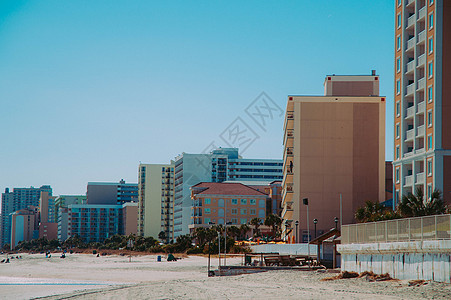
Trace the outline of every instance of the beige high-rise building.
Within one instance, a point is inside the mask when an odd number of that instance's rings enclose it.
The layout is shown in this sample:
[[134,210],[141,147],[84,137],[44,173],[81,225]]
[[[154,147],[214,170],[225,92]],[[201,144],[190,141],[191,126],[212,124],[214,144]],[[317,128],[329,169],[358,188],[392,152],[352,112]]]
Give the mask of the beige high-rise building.
[[156,239],[159,239],[159,233],[163,231],[165,234],[167,242],[173,240],[174,236],[173,220],[174,188],[174,164],[139,164],[138,195],[138,235],[146,237],[150,236]]
[[[335,217],[340,218],[340,194],[342,198],[342,224],[354,223],[354,214],[357,208],[363,205],[366,200],[381,202],[385,200],[385,97],[379,96],[379,77],[374,73],[369,76],[327,76],[324,84],[325,96],[288,96],[284,127],[284,157],[282,215],[284,222],[282,237],[297,238],[297,242],[306,242],[308,238],[307,222],[309,222],[311,239],[335,226]],[[307,220],[307,207],[303,203],[303,198],[308,198],[309,212],[309,220]],[[313,219],[317,220],[316,231]],[[297,220],[299,225],[295,226]]]
[[394,154],[394,206],[398,204],[402,196],[410,192],[414,193],[417,187],[421,187],[428,199],[434,189],[440,190],[446,203],[451,205],[451,54],[451,0],[395,0],[396,11],[395,22],[395,61]]

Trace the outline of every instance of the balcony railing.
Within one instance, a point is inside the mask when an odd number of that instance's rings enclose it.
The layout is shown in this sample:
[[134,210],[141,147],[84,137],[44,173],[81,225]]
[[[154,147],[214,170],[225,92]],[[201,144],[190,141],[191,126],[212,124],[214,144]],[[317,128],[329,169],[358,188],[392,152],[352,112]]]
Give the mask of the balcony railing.
[[406,118],[409,118],[414,116],[415,114],[415,106],[410,106],[412,107],[408,107],[406,110]]
[[416,184],[424,184],[424,173],[425,172],[416,174]]
[[425,126],[423,125],[419,126],[417,128],[417,137],[421,137],[424,136],[425,132]]
[[407,63],[406,68],[406,72],[407,74],[412,72],[414,69],[415,65],[415,61],[409,61],[411,62]]
[[407,20],[407,24],[406,28],[408,28],[414,25],[416,21],[416,17],[414,13],[413,15],[408,18]]
[[425,111],[425,101],[423,101],[417,104],[417,113],[424,113]]
[[420,55],[417,59],[417,66],[421,66],[425,64],[426,56],[427,55],[424,54]]
[[407,42],[407,44],[406,49],[409,50],[415,46],[415,37],[410,38]]
[[423,19],[426,15],[426,6],[422,7],[420,10],[419,8],[418,15],[418,20],[419,20]]
[[425,86],[425,79],[424,77],[420,79],[419,78],[417,86],[417,90],[424,90]]
[[413,83],[409,84],[406,88],[406,96],[411,95],[414,93],[415,89],[415,85],[416,84]]
[[418,34],[418,42],[417,42],[418,44],[423,43],[424,43],[426,34],[426,31],[424,30]]
[[413,241],[434,240],[451,240],[451,215],[446,215],[440,215],[412,218],[366,223],[347,225],[342,225],[341,244],[367,243],[403,242]]
[[405,139],[406,141],[410,140],[414,140],[413,139],[415,135],[415,130],[413,129],[409,130],[406,131],[406,135]]
[[405,176],[404,185],[407,186],[412,186],[413,182],[413,175],[408,175],[410,176]]

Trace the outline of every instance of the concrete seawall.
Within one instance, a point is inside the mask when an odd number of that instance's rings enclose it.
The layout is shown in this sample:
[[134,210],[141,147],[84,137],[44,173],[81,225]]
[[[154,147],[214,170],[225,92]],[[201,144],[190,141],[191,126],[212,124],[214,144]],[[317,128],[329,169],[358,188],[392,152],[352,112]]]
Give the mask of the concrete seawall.
[[337,245],[338,252],[341,253],[341,266],[342,270],[357,272],[371,271],[377,274],[389,273],[392,278],[413,280],[414,279],[429,280],[451,283],[451,240],[427,240],[425,241],[397,242],[381,243],[353,244],[349,244]]

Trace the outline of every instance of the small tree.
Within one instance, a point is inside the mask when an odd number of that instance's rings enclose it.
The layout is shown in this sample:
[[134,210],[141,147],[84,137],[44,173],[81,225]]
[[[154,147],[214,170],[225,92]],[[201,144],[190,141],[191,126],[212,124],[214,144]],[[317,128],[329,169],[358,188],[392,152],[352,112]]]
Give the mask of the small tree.
[[424,195],[422,187],[418,187],[415,191],[415,195],[408,193],[407,195],[403,195],[401,202],[398,207],[398,210],[403,217],[414,217],[425,216],[429,215],[442,214],[446,212],[447,208],[442,199],[440,191],[436,189],[433,191],[429,199],[424,199]]
[[164,231],[160,231],[158,235],[158,237],[161,241],[166,242],[167,238],[166,232]]
[[277,234],[277,229],[279,228],[282,223],[282,219],[278,216],[274,214],[269,214],[271,215],[266,216],[264,223],[267,226],[271,227],[272,232],[272,236],[275,238]]
[[254,234],[255,236],[259,236],[259,227],[262,223],[261,219],[259,218],[253,218],[252,220],[251,218],[250,225],[251,225],[255,226],[254,227]]

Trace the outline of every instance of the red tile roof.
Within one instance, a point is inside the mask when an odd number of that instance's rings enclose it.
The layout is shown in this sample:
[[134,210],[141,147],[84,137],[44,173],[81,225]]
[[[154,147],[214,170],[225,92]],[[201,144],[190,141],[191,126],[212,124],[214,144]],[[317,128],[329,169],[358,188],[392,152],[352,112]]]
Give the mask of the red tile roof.
[[191,187],[195,194],[212,195],[239,195],[260,196],[266,196],[268,195],[255,189],[240,183],[222,183],[206,182],[202,182]]

